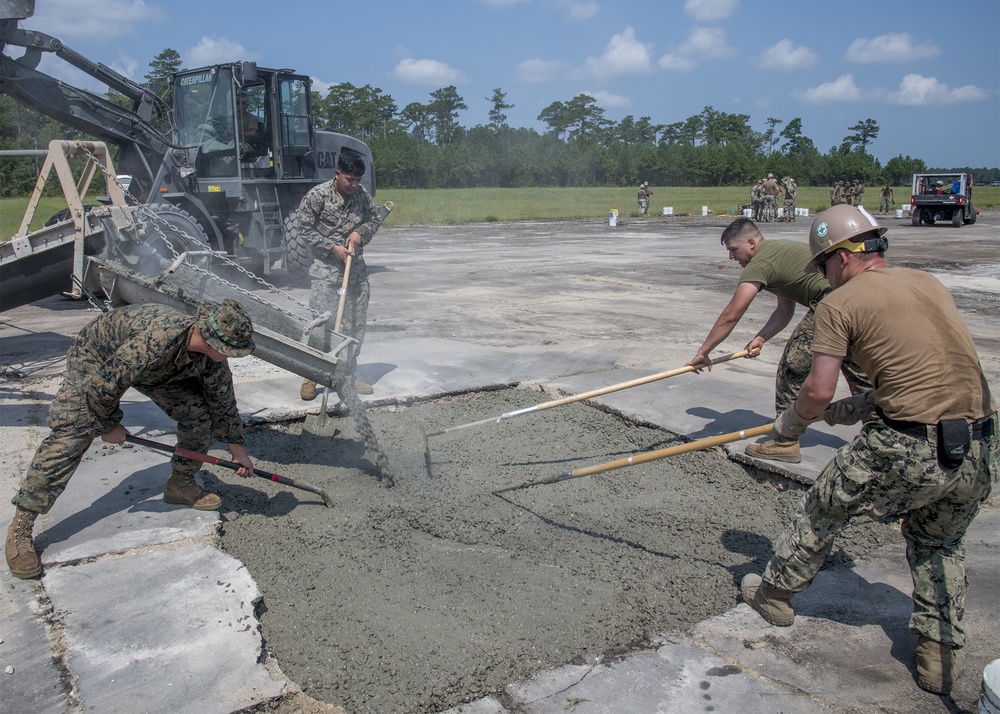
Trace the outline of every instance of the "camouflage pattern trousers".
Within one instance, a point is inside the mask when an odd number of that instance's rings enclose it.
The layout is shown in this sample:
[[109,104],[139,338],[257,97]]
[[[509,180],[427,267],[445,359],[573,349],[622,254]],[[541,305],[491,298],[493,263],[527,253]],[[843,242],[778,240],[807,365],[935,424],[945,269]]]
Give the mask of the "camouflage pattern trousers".
[[786,198],[784,201],[783,212],[783,221],[790,222],[794,222],[796,218],[795,211],[796,208],[795,203],[795,199]]
[[991,491],[991,469],[998,456],[998,439],[996,434],[987,439],[974,440],[964,461],[957,469],[944,469],[937,463],[936,426],[927,427],[928,439],[918,438],[892,429],[876,417],[865,424],[859,436],[840,450],[809,489],[792,523],[775,543],[775,554],[766,567],[762,580],[775,587],[797,592],[809,585],[832,550],[835,536],[849,521],[879,520],[902,517],[902,531],[913,582],[913,611],[908,625],[913,632],[957,649],[965,645],[965,634],[961,624],[967,587],[964,544],[966,531]]
[[[351,351],[350,361],[345,372],[348,377],[354,374],[358,357],[366,332],[367,316],[370,297],[370,287],[367,279],[348,281],[343,318],[340,333],[354,338],[357,342]],[[310,270],[311,286],[309,305],[312,310],[318,313],[330,312],[333,317],[327,323],[329,329],[333,330],[340,297],[339,292],[342,285],[343,277],[340,271],[315,260]]]
[[[73,347],[67,357],[67,375],[50,406],[47,421],[50,431],[39,446],[12,502],[17,507],[38,513],[47,513],[64,490],[93,440],[101,436],[104,430],[97,426],[89,413],[84,392],[84,379],[99,366],[90,360],[78,358]],[[197,378],[164,384],[154,389],[137,388],[177,423],[177,446],[204,453],[211,446],[214,433],[212,419],[204,398],[202,384]],[[174,456],[171,461],[173,474],[194,475],[200,468],[199,462]]]
[[[794,329],[786,344],[776,373],[775,400],[776,415],[780,415],[794,403],[812,366],[812,354],[811,349],[815,326],[813,310],[811,308]],[[842,361],[841,370],[850,388],[851,394],[860,394],[873,388],[864,370],[848,357]]]

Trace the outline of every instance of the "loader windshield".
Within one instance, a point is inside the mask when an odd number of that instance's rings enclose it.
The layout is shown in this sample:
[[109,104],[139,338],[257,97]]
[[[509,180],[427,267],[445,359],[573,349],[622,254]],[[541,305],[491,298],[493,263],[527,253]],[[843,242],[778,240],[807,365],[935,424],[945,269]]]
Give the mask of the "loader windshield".
[[238,172],[237,154],[238,142],[235,131],[233,79],[231,69],[214,67],[178,76],[175,83],[175,104],[180,140],[186,146],[196,146],[200,148],[197,166],[199,174],[206,177],[236,176]]

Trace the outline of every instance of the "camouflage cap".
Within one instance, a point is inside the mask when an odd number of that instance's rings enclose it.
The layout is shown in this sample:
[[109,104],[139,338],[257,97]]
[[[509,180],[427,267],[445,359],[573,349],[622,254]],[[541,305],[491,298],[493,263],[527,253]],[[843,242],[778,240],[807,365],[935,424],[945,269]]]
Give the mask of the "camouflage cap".
[[212,348],[229,357],[242,357],[251,353],[255,346],[252,338],[253,326],[250,318],[241,304],[234,299],[227,299],[222,303],[208,302],[199,309],[196,324],[201,335]]

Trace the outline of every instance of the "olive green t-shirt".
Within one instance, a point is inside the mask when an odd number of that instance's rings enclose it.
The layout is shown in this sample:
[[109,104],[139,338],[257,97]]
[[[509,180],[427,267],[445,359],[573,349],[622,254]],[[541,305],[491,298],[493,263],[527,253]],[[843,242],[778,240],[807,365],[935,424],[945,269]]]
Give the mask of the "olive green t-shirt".
[[961,418],[978,420],[994,412],[996,408],[980,365],[974,343],[951,295],[941,282],[929,273],[911,269],[886,267],[862,272],[829,294],[816,309],[812,352],[844,357],[850,349],[851,357],[869,374],[876,391],[876,403],[888,418],[934,425],[943,419]]
[[785,298],[806,307],[818,300],[831,288],[825,277],[817,272],[805,273],[806,266],[812,258],[807,245],[796,241],[777,239],[766,239],[760,245],[740,275],[739,283],[748,282],[760,283],[763,289],[779,297]]

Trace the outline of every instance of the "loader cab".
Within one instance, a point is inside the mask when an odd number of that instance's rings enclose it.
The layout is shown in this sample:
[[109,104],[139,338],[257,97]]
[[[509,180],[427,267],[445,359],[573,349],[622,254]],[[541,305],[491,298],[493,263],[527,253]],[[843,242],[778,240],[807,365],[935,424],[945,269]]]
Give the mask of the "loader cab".
[[225,191],[227,182],[260,179],[313,179],[316,174],[312,148],[313,129],[311,120],[310,85],[308,77],[282,71],[259,68],[253,63],[243,62],[183,71],[173,76],[175,117],[181,144],[199,149],[196,167],[199,183],[206,183],[206,190]]

